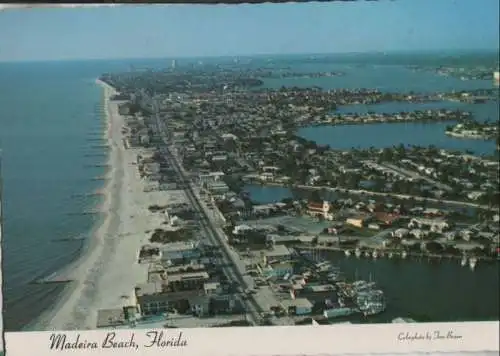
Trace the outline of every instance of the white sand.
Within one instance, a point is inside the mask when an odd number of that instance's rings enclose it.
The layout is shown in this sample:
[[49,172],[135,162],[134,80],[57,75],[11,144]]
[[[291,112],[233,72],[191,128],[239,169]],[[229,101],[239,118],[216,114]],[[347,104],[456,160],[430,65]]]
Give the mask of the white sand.
[[144,193],[144,183],[140,177],[136,166],[132,164],[136,160],[138,149],[124,149],[122,130],[124,119],[118,113],[118,104],[108,99],[115,93],[114,89],[100,81],[104,89],[104,95],[108,125],[107,136],[111,149],[108,163],[111,167],[109,174],[110,178],[105,187],[105,200],[100,210],[107,213],[103,222],[94,233],[87,251],[82,257],[63,272],[59,278],[66,278],[74,280],[72,284],[52,309],[43,314],[32,328],[36,330],[53,330],[96,329],[97,313],[98,309],[120,308],[124,300],[123,296],[130,296],[136,284],[145,282],[147,277],[147,266],[138,264],[137,259],[140,246],[146,243],[150,235],[144,232],[158,227],[158,216],[149,212],[148,208],[157,193]]

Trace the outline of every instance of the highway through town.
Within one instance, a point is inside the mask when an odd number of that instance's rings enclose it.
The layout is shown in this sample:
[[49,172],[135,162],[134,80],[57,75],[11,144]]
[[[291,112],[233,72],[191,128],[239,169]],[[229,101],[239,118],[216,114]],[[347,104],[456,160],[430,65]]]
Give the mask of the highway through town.
[[[233,256],[227,243],[227,238],[224,233],[210,218],[213,214],[210,213],[200,197],[199,193],[196,193],[196,187],[193,189],[193,182],[188,178],[188,174],[184,169],[177,156],[169,146],[166,137],[165,128],[156,109],[155,124],[158,136],[162,138],[165,145],[161,151],[166,157],[181,179],[186,195],[190,201],[194,209],[198,210],[202,227],[207,231],[207,235],[213,244],[220,247],[224,258],[225,262],[222,266],[223,271],[229,279],[237,283],[241,289],[238,294],[241,297],[249,289],[254,286],[245,279],[245,266],[242,266],[241,261],[237,262]],[[246,310],[247,314],[247,320],[254,325],[258,325],[263,308],[260,307],[253,296],[250,294],[240,299]]]

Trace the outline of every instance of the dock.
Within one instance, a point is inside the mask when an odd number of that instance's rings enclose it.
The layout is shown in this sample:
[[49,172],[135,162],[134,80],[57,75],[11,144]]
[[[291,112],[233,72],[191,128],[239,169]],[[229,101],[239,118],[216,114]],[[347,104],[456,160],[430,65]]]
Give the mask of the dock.
[[[405,249],[383,248],[370,248],[364,247],[360,249],[361,253],[360,258],[362,257],[374,259],[381,258],[408,258],[408,257],[420,260],[424,259],[431,260],[459,260],[463,259],[464,255],[446,254],[439,254],[423,251],[419,252],[411,251]],[[346,256],[350,256],[354,254],[355,249],[350,249],[338,246],[314,246],[302,244],[293,245],[297,250],[322,251],[343,252]],[[494,258],[486,256],[475,256],[478,261],[483,261],[492,262],[498,260]],[[374,257],[374,253],[376,253],[376,257]]]
[[106,150],[110,149],[110,146],[108,145],[93,145],[91,146],[90,147],[90,148],[95,149],[106,149]]
[[76,237],[71,237],[55,239],[51,240],[51,242],[66,242],[77,241],[81,241],[86,239],[86,237],[82,236],[74,236]]
[[105,194],[104,191],[100,190],[97,190],[97,191],[89,193],[76,194],[72,194],[71,196],[72,198],[87,197],[92,197],[101,196]]
[[108,168],[112,167],[108,164],[88,164],[83,166],[85,167],[83,168]]
[[102,212],[104,211],[96,210],[84,210],[86,211],[78,212],[69,212],[65,214],[73,216],[84,215],[96,215],[104,213]]
[[90,179],[93,181],[103,181],[108,180],[111,178],[107,176],[97,176],[93,178]]
[[107,154],[105,153],[87,153],[89,154],[85,154],[84,157],[107,157]]

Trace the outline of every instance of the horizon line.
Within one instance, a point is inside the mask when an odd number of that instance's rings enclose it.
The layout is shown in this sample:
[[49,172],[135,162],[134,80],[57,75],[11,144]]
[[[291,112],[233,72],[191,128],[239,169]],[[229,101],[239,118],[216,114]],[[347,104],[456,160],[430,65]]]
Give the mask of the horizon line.
[[358,55],[377,54],[381,55],[392,54],[431,53],[450,53],[483,52],[500,53],[500,48],[444,48],[442,49],[403,49],[383,51],[376,50],[364,51],[350,51],[328,52],[300,52],[278,53],[233,54],[211,55],[187,55],[174,56],[170,55],[162,56],[140,57],[115,57],[93,58],[56,58],[52,59],[4,60],[0,59],[0,64],[19,64],[57,62],[71,62],[98,61],[149,60],[169,60],[174,59],[178,60],[187,59],[202,59],[225,58],[247,58],[273,56],[318,56],[341,55]]

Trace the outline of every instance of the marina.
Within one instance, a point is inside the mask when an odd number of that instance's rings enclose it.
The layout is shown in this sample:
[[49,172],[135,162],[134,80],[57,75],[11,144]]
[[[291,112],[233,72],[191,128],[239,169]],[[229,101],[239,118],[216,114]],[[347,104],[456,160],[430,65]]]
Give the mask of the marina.
[[354,253],[355,258],[365,258],[375,260],[379,258],[398,259],[403,259],[410,258],[421,261],[435,261],[448,260],[459,261],[462,266],[469,264],[472,269],[474,269],[480,260],[489,263],[496,262],[499,258],[461,255],[445,254],[438,254],[426,252],[415,252],[398,249],[379,249],[357,248],[352,250],[341,247],[329,246],[308,246],[303,244],[301,245],[295,245],[295,248],[306,251],[331,251],[340,252],[344,253],[345,257],[349,257]]

